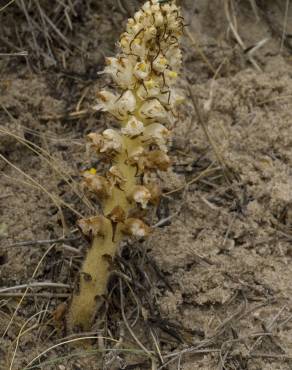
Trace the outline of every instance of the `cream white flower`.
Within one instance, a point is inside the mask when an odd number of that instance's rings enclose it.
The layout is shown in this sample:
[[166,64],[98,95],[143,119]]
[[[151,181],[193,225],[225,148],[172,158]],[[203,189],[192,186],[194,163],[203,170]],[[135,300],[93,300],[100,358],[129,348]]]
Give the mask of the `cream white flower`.
[[178,73],[176,71],[168,69],[166,69],[164,73],[164,77],[167,85],[169,86],[174,84],[175,83],[178,76]]
[[139,62],[135,65],[134,69],[134,73],[137,78],[143,80],[147,78],[150,72],[150,67],[149,63],[147,63],[143,61],[144,62]]
[[144,59],[145,57],[146,52],[146,48],[144,43],[142,39],[137,37],[132,40],[130,44],[130,52],[138,56],[139,58]]
[[118,132],[112,129],[106,129],[102,134],[102,135],[104,139],[103,145],[100,149],[100,152],[115,151],[119,152],[122,148],[123,144],[122,138]]
[[116,102],[117,96],[109,91],[103,90],[99,92],[98,92],[97,96],[98,102],[98,104],[94,107],[96,110],[109,111],[113,108],[114,104],[115,100]]
[[104,70],[103,73],[107,73],[111,75],[114,81],[122,88],[133,88],[135,84],[136,80],[134,75],[133,72],[133,66],[129,59],[128,59],[124,57],[117,58],[111,57],[112,58],[107,58],[106,61],[107,65]]
[[164,22],[164,18],[162,14],[160,13],[162,12],[158,12],[153,14],[154,19],[154,23],[156,27],[160,27],[162,26]]
[[123,117],[120,119],[126,119],[128,116],[128,114],[133,112],[136,108],[136,99],[132,91],[128,90],[125,92],[117,99],[113,108],[113,111],[117,112],[120,117]]
[[161,73],[166,69],[168,62],[164,55],[161,52],[155,59],[152,64],[155,71]]
[[157,30],[155,26],[151,26],[147,28],[144,34],[144,40],[147,41],[151,40],[151,39],[155,38],[155,37],[157,34]]
[[170,136],[170,132],[166,127],[161,124],[157,123],[153,123],[153,124],[148,125],[145,129],[142,140],[143,141],[150,144],[155,142],[162,151],[167,152],[167,148],[166,143]]
[[145,148],[142,146],[138,146],[133,149],[132,148],[128,154],[129,163],[134,164],[138,163],[139,161],[143,155],[145,151]]
[[137,90],[137,95],[140,99],[144,100],[147,98],[152,97],[156,97],[160,95],[161,91],[161,89],[160,84],[158,79],[155,80],[151,78],[143,83]]
[[149,120],[155,120],[159,122],[167,122],[171,119],[170,118],[167,112],[163,106],[158,100],[159,99],[152,99],[144,102],[141,107],[139,111],[140,116],[144,119]]
[[121,130],[122,134],[123,134],[130,137],[134,137],[140,135],[144,130],[144,126],[143,122],[140,121],[135,117],[134,116],[130,118],[126,124]]
[[109,112],[113,115],[120,120],[124,120],[127,119],[128,115],[133,112],[136,108],[136,99],[134,95],[131,90],[128,90],[119,97],[107,91],[102,91],[97,94],[99,103],[95,108],[95,109]]

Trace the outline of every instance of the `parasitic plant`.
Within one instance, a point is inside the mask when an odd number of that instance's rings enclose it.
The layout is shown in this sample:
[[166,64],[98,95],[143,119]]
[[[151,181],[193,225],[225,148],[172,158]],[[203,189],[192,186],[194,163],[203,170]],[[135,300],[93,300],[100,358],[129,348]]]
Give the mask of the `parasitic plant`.
[[99,198],[102,214],[86,219],[79,220],[79,226],[83,233],[91,239],[91,244],[82,266],[78,288],[72,299],[67,317],[67,322],[70,330],[86,330],[90,328],[97,310],[103,302],[102,297],[106,294],[110,271],[111,262],[117,252],[120,241],[126,236],[140,238],[147,236],[151,229],[137,215],[137,209],[145,209],[151,204],[157,204],[160,194],[159,187],[149,175],[152,171],[168,169],[171,163],[167,150],[167,143],[170,138],[170,131],[176,120],[176,107],[183,99],[174,86],[181,64],[182,54],[178,44],[183,28],[183,19],[178,8],[172,1],[158,0],[150,0],[127,22],[126,31],[121,35],[118,45],[120,54],[106,59],[106,66],[103,72],[111,76],[116,86],[116,91],[103,90],[99,92],[97,109],[108,112],[118,121],[119,129],[107,128],[102,134],[92,133],[88,135],[90,145],[104,161],[106,169],[103,174],[96,173],[95,168],[83,173],[85,187]]

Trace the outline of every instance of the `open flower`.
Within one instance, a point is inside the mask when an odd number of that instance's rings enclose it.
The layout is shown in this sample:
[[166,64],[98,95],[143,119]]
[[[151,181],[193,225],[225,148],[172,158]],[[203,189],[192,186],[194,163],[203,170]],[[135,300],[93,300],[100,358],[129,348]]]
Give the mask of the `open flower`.
[[167,148],[166,143],[170,136],[170,132],[166,127],[161,124],[157,123],[153,123],[153,124],[148,125],[144,131],[142,141],[143,141],[149,144],[153,143],[157,144],[160,149],[165,152],[167,152]]
[[94,108],[97,110],[107,111],[111,111],[113,109],[115,101],[117,100],[117,96],[114,94],[108,91],[104,90],[100,91],[99,91],[97,95],[98,103]]
[[139,111],[139,115],[140,115],[142,119],[149,120],[154,120],[159,122],[166,123],[170,121],[170,118],[167,112],[163,106],[159,101],[159,100],[155,98],[144,102],[141,107]]
[[160,95],[161,93],[161,89],[160,85],[159,80],[155,80],[151,78],[151,79],[144,81],[144,83],[140,85],[141,86],[137,89],[137,93],[138,97],[142,100],[145,100],[150,97],[156,97]]
[[125,88],[125,89],[134,87],[136,81],[135,77],[133,73],[133,66],[130,60],[124,57],[120,57],[118,58],[110,57],[112,58],[107,58],[106,61],[107,65],[102,73],[107,73],[111,75],[113,79],[121,88]]
[[166,69],[168,62],[164,55],[161,52],[155,59],[152,64],[155,71],[161,73]]
[[134,69],[134,73],[137,78],[143,80],[147,78],[150,72],[150,67],[149,63],[147,63],[143,61],[144,62],[139,62],[135,65]]
[[124,120],[127,119],[128,115],[133,112],[136,108],[136,99],[134,95],[131,90],[128,90],[122,94],[116,101],[114,106],[112,110],[113,114],[117,116],[120,120]]
[[120,120],[124,120],[127,119],[128,115],[134,111],[136,107],[136,99],[134,95],[131,90],[127,90],[119,96],[115,95],[108,91],[104,90],[97,94],[99,104],[94,108],[98,110],[107,111],[113,115]]
[[100,150],[101,153],[111,151],[115,151],[119,152],[122,148],[123,141],[122,143],[122,138],[118,132],[112,129],[106,129],[102,134],[104,141],[103,139],[103,144]]
[[126,124],[121,130],[122,134],[123,134],[130,137],[134,137],[140,135],[144,130],[144,126],[143,122],[139,121],[136,117],[132,116]]

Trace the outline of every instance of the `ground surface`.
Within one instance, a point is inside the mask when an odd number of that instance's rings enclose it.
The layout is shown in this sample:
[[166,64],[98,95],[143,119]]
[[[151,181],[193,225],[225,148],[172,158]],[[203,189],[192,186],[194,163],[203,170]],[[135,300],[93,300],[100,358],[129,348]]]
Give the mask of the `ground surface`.
[[[123,282],[123,305],[117,277],[112,278],[111,294],[90,335],[110,336],[121,341],[101,340],[85,347],[62,344],[67,334],[58,314],[69,295],[88,244],[79,237],[74,225],[80,215],[92,215],[95,206],[84,198],[78,185],[81,170],[96,164],[96,158],[89,158],[85,152],[85,135],[93,130],[101,130],[111,122],[105,115],[91,112],[95,92],[109,81],[95,73],[103,68],[103,55],[114,55],[116,40],[129,11],[138,6],[133,2],[98,1],[58,2],[32,2],[25,6],[20,0],[0,12],[0,53],[16,53],[27,49],[29,56],[0,56],[0,287],[9,287],[38,282],[45,286],[23,289],[0,290],[0,369],[151,369],[210,369],[292,370],[292,171],[292,64],[290,39],[281,40],[285,18],[285,1],[265,1],[252,8],[253,1],[237,1],[229,11],[246,49],[266,38],[270,39],[254,56],[256,66],[252,65],[230,30],[222,1],[182,1],[192,40],[186,35],[183,41],[184,67],[181,84],[187,98],[179,123],[175,129],[171,152],[174,165],[170,172],[157,174],[165,195],[150,221],[154,224],[168,216],[174,216],[154,232],[147,242],[126,246],[116,262],[117,270],[136,279],[137,284]],[[137,310],[136,300],[140,309],[137,321],[132,330],[148,350],[160,351],[164,363],[151,364],[127,330],[121,311],[123,307],[128,322],[133,323]],[[190,93],[197,102],[212,141],[207,139],[198,118]],[[17,241],[59,239],[63,237],[70,240],[54,243],[15,245]],[[46,17],[54,20],[57,30],[50,26]],[[58,344],[36,360],[31,361],[44,351]],[[286,24],[292,24],[292,8]]]

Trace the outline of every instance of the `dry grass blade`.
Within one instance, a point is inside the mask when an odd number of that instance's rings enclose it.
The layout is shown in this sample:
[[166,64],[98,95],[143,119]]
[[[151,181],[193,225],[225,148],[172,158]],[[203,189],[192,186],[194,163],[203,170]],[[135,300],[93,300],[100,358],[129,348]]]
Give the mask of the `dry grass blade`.
[[38,188],[48,195],[49,197],[53,202],[56,206],[62,215],[61,207],[60,209],[60,204],[61,204],[69,209],[80,218],[84,217],[76,210],[67,203],[62,200],[59,196],[52,194],[48,191],[40,184],[34,179],[26,173],[24,172],[19,168],[13,164],[5,157],[1,154],[0,153],[0,158],[1,158],[12,167],[32,182],[34,186]]
[[57,243],[61,243],[79,240],[80,239],[79,235],[78,237],[70,238],[59,238],[55,239],[39,240],[34,240],[22,241],[16,242],[7,246],[7,248],[21,247],[25,246],[38,245],[43,245]]
[[121,311],[124,322],[129,332],[135,341],[144,352],[151,358],[153,357],[152,353],[142,344],[133,331],[129,324],[125,314],[124,307],[124,301],[123,284],[121,278],[119,278],[120,296]]
[[222,168],[225,178],[226,179],[228,183],[232,183],[233,177],[229,170],[224,158],[220,152],[209,131],[202,113],[199,107],[198,101],[194,94],[193,93],[191,87],[189,86],[188,88],[191,99],[193,105],[198,118],[198,121],[202,128],[206,137],[213,149],[217,159]]
[[213,164],[212,164],[209,166],[198,175],[186,183],[186,184],[179,187],[175,189],[165,193],[163,193],[163,196],[167,196],[176,192],[183,190],[187,187],[195,183],[213,173],[216,172],[222,168],[220,167],[211,168]]
[[[27,287],[16,307],[12,316],[2,336],[2,339],[6,335],[9,329],[12,324],[15,317],[26,295],[29,289],[29,287]],[[54,244],[50,246],[43,255],[36,267],[31,278],[32,279],[34,279],[37,273],[40,266],[45,258],[48,254],[55,246]]]
[[[19,344],[20,338],[30,331],[36,328],[37,328],[38,324],[34,325],[26,330],[24,332],[24,330],[27,325],[31,320],[45,312],[47,312],[46,310],[42,310],[33,315],[28,319],[25,322],[22,326],[17,336],[16,340],[15,349],[14,349],[11,361],[9,368],[9,370],[11,370],[13,369],[13,365],[17,351]],[[13,343],[10,345],[13,346]]]
[[206,64],[210,70],[215,76],[216,72],[216,69],[214,68],[209,60],[199,46],[194,37],[188,28],[186,28],[185,31],[186,35],[187,35],[191,42],[191,44],[196,50],[200,56],[201,58]]
[[283,31],[281,41],[280,53],[281,51],[282,53],[284,45],[287,33],[288,17],[289,12],[290,0],[286,0],[285,11],[283,26]]
[[60,164],[45,150],[39,146],[5,129],[0,129],[0,133],[2,133],[12,137],[30,149],[34,153],[36,154],[56,172],[67,184],[85,205],[91,210],[95,210],[94,206],[90,202],[85,195],[81,195],[78,191],[76,181],[68,174],[62,169],[60,169]]
[[[233,21],[230,13],[230,8],[233,4],[233,1],[231,0],[224,0],[224,8],[226,17],[230,28],[237,42],[243,51],[247,50],[246,49],[246,47],[239,34]],[[255,68],[257,70],[261,72],[262,70],[255,60],[254,59],[251,54],[248,53],[246,54],[250,62]]]
[[10,0],[9,2],[2,7],[0,8],[0,12],[2,12],[3,11],[13,3],[17,0]]
[[0,294],[2,293],[11,291],[16,290],[31,288],[42,288],[46,287],[55,288],[65,288],[69,289],[72,287],[68,284],[59,283],[49,282],[30,282],[32,283],[18,285],[9,287],[3,288],[0,289]]
[[[23,370],[27,370],[38,360],[47,353],[54,349],[67,344],[75,343],[80,341],[84,341],[93,340],[93,339],[97,340],[101,337],[100,336],[83,336],[85,337],[81,337],[75,338],[58,343],[48,348],[42,352],[28,363]],[[108,340],[109,340],[113,342],[118,342],[118,341],[112,338],[104,337],[101,338]]]
[[15,57],[13,56],[28,56],[28,52],[26,51],[19,51],[21,52],[9,53],[0,53],[1,58],[3,56]]

